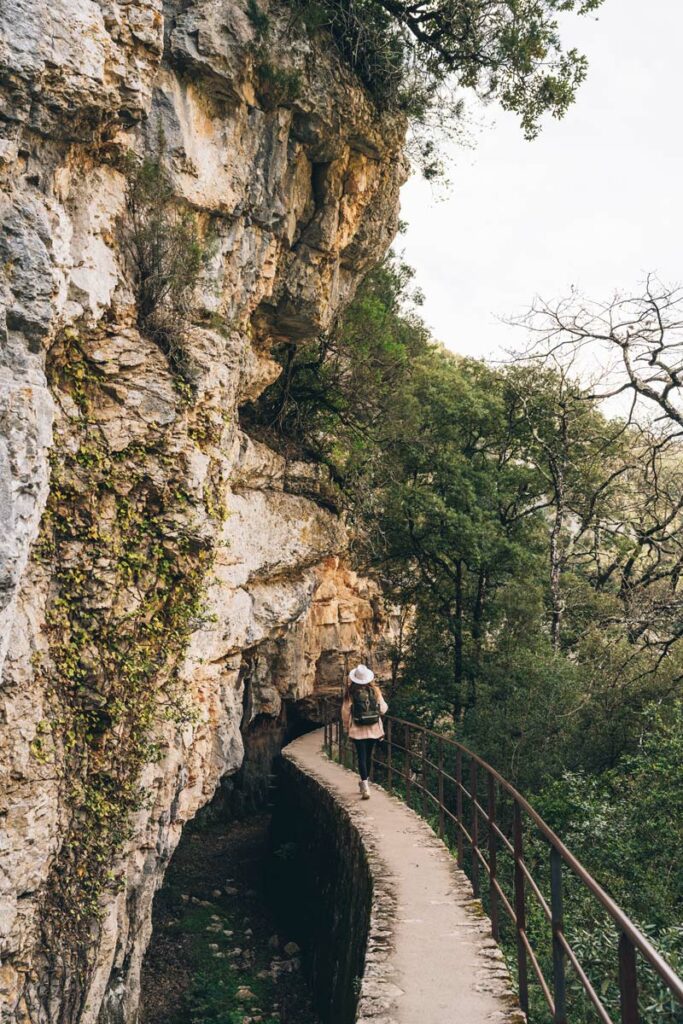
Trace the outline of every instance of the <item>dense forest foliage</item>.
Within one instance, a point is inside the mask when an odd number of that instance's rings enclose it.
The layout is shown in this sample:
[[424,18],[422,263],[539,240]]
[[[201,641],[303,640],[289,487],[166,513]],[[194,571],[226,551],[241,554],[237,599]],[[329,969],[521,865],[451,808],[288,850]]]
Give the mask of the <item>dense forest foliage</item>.
[[[680,587],[683,552],[683,452],[676,375],[680,357],[676,296],[654,292],[606,310],[537,309],[529,324],[536,342],[525,356],[500,367],[456,356],[433,341],[418,314],[409,269],[392,256],[366,280],[335,330],[304,347],[284,346],[277,352],[283,375],[245,415],[250,425],[291,456],[313,458],[328,466],[336,500],[352,523],[357,563],[376,575],[401,611],[404,628],[396,650],[390,700],[393,712],[457,735],[520,787],[622,906],[653,936],[674,967],[683,968],[683,779],[683,605]],[[618,360],[596,386],[570,371],[587,344],[614,350]],[[602,399],[606,392],[630,395],[621,417],[606,416]],[[600,323],[611,318],[613,337]],[[589,928],[586,944],[597,944]]]

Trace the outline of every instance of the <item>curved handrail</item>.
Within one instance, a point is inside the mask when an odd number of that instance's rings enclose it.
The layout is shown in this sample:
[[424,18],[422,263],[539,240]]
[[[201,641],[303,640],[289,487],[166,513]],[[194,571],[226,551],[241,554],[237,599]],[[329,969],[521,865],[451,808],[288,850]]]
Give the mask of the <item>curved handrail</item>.
[[[638,1024],[636,949],[650,965],[671,993],[683,1004],[683,981],[636,926],[584,867],[517,789],[486,761],[459,741],[412,722],[392,716],[386,716],[387,759],[379,762],[386,771],[389,791],[393,790],[393,774],[406,780],[408,803],[412,785],[438,804],[440,819],[439,831],[443,837],[445,815],[459,828],[458,863],[462,866],[462,839],[463,835],[472,849],[472,870],[475,895],[479,895],[479,866],[488,872],[490,885],[492,934],[498,940],[498,900],[512,918],[517,932],[518,974],[520,1001],[523,1010],[528,1013],[527,960],[531,963],[556,1024],[566,1024],[565,959],[569,961],[603,1024],[612,1024],[612,1020],[580,964],[564,933],[562,906],[562,864],[566,865],[588,889],[611,918],[619,933],[619,974],[622,1024]],[[526,931],[525,894],[527,883],[551,925],[553,937],[553,995],[549,989]],[[551,852],[551,900],[548,906],[523,858],[522,813],[534,824],[549,845]],[[514,857],[514,908],[501,888],[496,876],[497,839]],[[507,839],[496,822],[496,785],[512,798],[514,815],[513,842]],[[339,720],[331,721],[325,716],[325,741],[331,753],[335,727],[340,757],[345,747],[344,731]],[[489,860],[483,855],[478,844],[478,820],[486,821],[489,828]],[[456,815],[444,805],[444,778],[455,784],[457,796]],[[444,745],[456,751],[456,778],[444,771],[443,759]],[[488,781],[488,809],[479,802],[477,778],[478,769],[482,769]],[[462,796],[471,802],[473,821],[471,832],[463,825]],[[439,764],[427,758],[425,740],[428,736],[439,744]],[[462,755],[474,766],[469,791],[462,783]],[[428,790],[426,782],[426,765],[437,773],[439,795]],[[411,759],[422,761],[423,784],[412,779]],[[404,755],[408,774],[398,768],[391,757],[395,749]],[[397,729],[404,731],[406,747],[393,740]],[[422,742],[419,750],[412,750],[411,735],[420,735]]]
[[558,852],[563,860],[593,893],[612,918],[651,964],[683,1004],[683,979],[678,977],[649,941],[583,866],[517,789],[486,761],[463,744],[436,732],[392,716],[392,721],[430,735],[440,741],[460,750],[482,767],[507,791],[536,825],[545,838]]

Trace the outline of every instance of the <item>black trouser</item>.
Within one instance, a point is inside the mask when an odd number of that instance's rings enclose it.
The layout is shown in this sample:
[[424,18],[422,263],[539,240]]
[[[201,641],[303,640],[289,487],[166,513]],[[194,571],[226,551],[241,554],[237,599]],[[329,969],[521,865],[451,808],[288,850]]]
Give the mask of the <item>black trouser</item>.
[[367,739],[354,739],[354,743],[357,751],[358,767],[361,780],[367,780],[369,776],[372,760],[374,746],[377,741],[373,738]]

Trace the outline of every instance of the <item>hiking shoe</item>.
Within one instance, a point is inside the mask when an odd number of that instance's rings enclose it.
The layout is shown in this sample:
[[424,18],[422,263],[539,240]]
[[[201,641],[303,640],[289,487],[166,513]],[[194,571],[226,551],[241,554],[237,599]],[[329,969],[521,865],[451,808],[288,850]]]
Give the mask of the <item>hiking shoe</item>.
[[370,799],[369,785],[368,781],[362,781],[360,786],[361,794],[362,799],[365,800]]

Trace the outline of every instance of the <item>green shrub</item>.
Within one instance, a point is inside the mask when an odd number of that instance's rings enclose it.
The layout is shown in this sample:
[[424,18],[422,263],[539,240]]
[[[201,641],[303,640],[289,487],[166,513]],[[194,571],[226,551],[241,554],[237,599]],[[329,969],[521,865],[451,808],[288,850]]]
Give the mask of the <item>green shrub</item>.
[[131,158],[126,165],[127,188],[125,209],[120,224],[124,251],[127,257],[136,297],[138,327],[143,333],[152,338],[166,355],[173,370],[184,383],[192,384],[192,369],[184,344],[185,334],[194,309],[195,293],[208,253],[209,245],[201,230],[197,214],[183,206],[178,200],[168,173],[163,165],[160,142],[160,154],[138,160]]
[[300,73],[276,66],[268,61],[264,61],[259,64],[257,71],[259,83],[259,96],[265,107],[272,108],[289,105],[301,95],[303,84]]
[[259,35],[266,35],[270,24],[270,20],[266,13],[260,8],[256,0],[248,0],[247,13],[249,18]]

